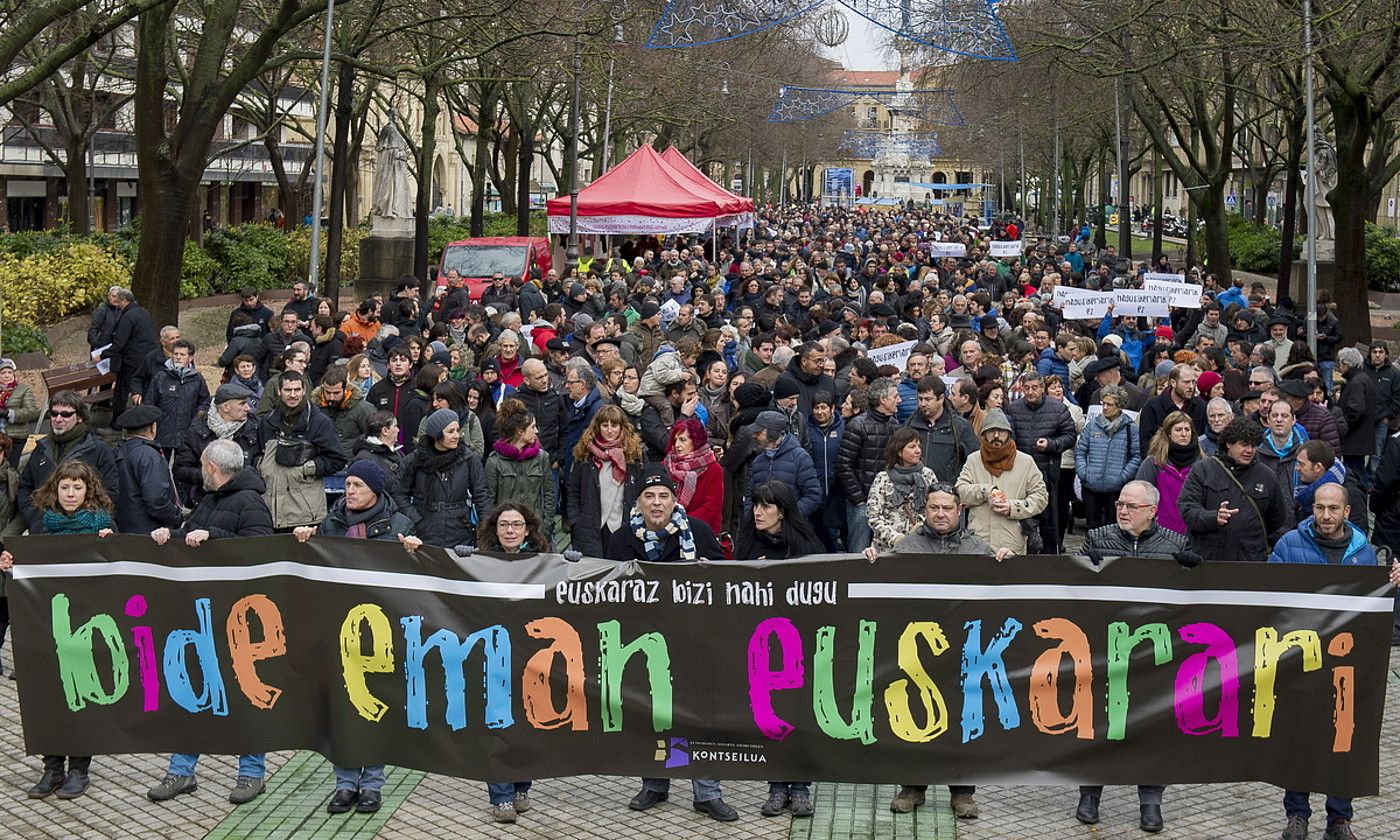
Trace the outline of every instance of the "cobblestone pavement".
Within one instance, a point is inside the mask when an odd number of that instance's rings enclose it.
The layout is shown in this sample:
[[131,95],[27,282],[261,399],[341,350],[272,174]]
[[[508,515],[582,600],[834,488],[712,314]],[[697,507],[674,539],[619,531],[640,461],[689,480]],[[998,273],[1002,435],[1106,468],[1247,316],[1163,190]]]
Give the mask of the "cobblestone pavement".
[[[1072,816],[1077,791],[1067,787],[983,786],[977,793],[982,819],[953,824],[944,788],[930,788],[929,803],[915,815],[894,817],[887,808],[894,786],[819,784],[813,792],[817,813],[813,820],[765,819],[756,813],[767,792],[763,783],[726,783],[724,798],[740,811],[740,822],[722,825],[692,810],[684,781],[673,786],[673,800],[641,815],[628,811],[625,804],[639,786],[636,779],[592,776],[539,781],[532,792],[533,810],[512,827],[491,824],[482,783],[391,768],[384,811],[372,818],[361,815],[330,817],[323,810],[332,786],[329,766],[319,756],[305,752],[270,754],[268,794],[237,811],[225,799],[237,770],[233,757],[207,756],[199,766],[200,790],[161,805],[147,801],[144,792],[164,775],[164,755],[97,756],[89,794],[75,801],[29,800],[24,794],[41,772],[38,758],[24,756],[15,681],[0,677],[0,751],[11,757],[0,772],[0,840],[119,838],[237,838],[251,840],[330,837],[399,840],[514,837],[607,840],[638,838],[756,838],[760,840],[855,840],[1039,840],[1043,838],[1110,840],[1146,837],[1138,828],[1135,791],[1126,785],[1105,790],[1101,824],[1082,827]],[[1281,792],[1270,785],[1251,784],[1177,785],[1166,792],[1164,840],[1272,840],[1282,828]],[[1400,837],[1400,652],[1394,651],[1381,749],[1381,796],[1357,801],[1356,833],[1363,839]],[[1313,838],[1321,837],[1324,822],[1320,797],[1314,797]],[[0,660],[9,674],[8,645]]]

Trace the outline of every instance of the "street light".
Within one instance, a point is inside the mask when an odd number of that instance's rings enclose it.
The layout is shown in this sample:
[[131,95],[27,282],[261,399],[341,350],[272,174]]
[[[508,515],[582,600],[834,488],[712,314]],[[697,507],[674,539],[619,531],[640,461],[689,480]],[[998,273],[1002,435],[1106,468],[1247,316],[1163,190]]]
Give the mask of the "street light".
[[[576,27],[574,37],[574,52],[572,66],[572,91],[569,129],[568,168],[568,190],[570,197],[570,214],[568,244],[565,252],[567,269],[578,268],[580,255],[578,233],[578,183],[579,135],[582,59],[582,31]],[[615,40],[620,34],[620,22],[627,14],[627,3],[619,3],[612,13],[615,25],[614,32]]]
[[1314,91],[1311,26],[1312,22],[1311,0],[1304,0],[1304,40],[1306,65],[1305,71],[1308,165],[1307,172],[1306,195],[1308,205],[1307,222],[1307,312],[1306,331],[1308,344],[1316,359],[1317,345],[1317,313],[1316,216],[1317,211],[1315,170],[1316,166],[1316,152],[1314,102]]
[[[610,54],[609,59],[607,89],[603,135],[603,157],[599,175],[609,170],[611,151],[611,110],[613,94],[615,54]],[[622,20],[626,13],[626,4],[620,4],[609,10],[614,22],[614,31],[612,44],[615,49],[625,45],[625,38]]]
[[[318,288],[317,280],[320,269],[320,246],[323,197],[323,163],[328,104],[330,63],[335,0],[328,0],[326,14],[321,75],[320,101],[317,116],[317,127],[314,160],[314,174],[311,241],[309,260],[308,283],[313,292]],[[337,302],[332,300],[332,310],[336,308]]]

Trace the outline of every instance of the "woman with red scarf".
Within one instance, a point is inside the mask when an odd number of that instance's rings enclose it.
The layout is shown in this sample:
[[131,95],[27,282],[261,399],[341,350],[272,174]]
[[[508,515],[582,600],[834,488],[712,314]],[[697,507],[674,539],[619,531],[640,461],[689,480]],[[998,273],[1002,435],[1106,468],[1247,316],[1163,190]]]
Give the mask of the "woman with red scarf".
[[512,500],[528,506],[540,517],[546,537],[552,534],[556,503],[550,455],[540,446],[536,419],[523,402],[514,398],[508,398],[502,402],[497,414],[495,430],[498,436],[485,463],[486,482],[497,505]]
[[11,464],[16,469],[34,423],[39,417],[40,412],[32,389],[17,379],[15,362],[10,358],[0,359],[0,430],[8,433],[15,442],[8,457]]
[[635,504],[640,493],[643,470],[641,438],[622,408],[616,405],[605,405],[596,412],[573,451],[575,462],[568,477],[566,521],[572,530],[572,548],[589,557],[603,557],[611,535],[627,526],[629,512]]
[[723,471],[708,443],[708,435],[703,424],[695,418],[681,418],[673,425],[663,463],[676,485],[678,503],[688,514],[706,523],[717,535],[723,531],[724,489]]

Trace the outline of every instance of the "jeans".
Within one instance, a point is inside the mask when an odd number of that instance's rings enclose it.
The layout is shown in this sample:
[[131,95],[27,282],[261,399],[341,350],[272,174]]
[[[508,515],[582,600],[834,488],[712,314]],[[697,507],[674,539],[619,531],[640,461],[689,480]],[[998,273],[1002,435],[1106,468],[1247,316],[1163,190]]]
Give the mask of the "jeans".
[[1333,394],[1334,388],[1334,376],[1337,363],[1334,361],[1317,361],[1317,367],[1326,393],[1329,397]]
[[532,781],[523,781],[519,782],[488,783],[487,786],[490,802],[493,806],[512,802],[515,796],[527,794],[532,785]]
[[769,782],[769,795],[784,795],[789,796],[801,794],[810,796],[810,782]]
[[867,503],[857,505],[847,502],[847,511],[848,541],[846,550],[851,553],[859,553],[871,545],[873,535],[869,524]]
[[337,790],[381,791],[385,781],[385,765],[377,765],[358,767],[349,767],[333,766]]
[[[1141,805],[1161,805],[1163,801],[1163,795],[1166,785],[1138,785],[1138,797]],[[1086,786],[1080,786],[1080,795],[1090,795],[1096,797],[1101,797],[1104,786],[1100,785]]]
[[[974,795],[976,791],[976,785],[949,785],[950,796],[956,796],[961,794]],[[920,791],[927,791],[928,785],[902,785],[900,786]]]
[[[1312,814],[1309,800],[1310,792],[1286,790],[1283,797],[1283,802],[1286,816],[1300,815],[1306,818],[1310,818]],[[1328,825],[1341,821],[1350,821],[1353,817],[1352,799],[1327,795],[1325,802]]]
[[[248,754],[239,756],[238,762],[239,768],[239,776],[260,779],[265,776],[265,754]],[[168,773],[172,775],[183,776],[193,775],[201,754],[186,754],[174,753],[170,758]]]
[[[709,779],[692,779],[693,797],[695,802],[705,802],[722,798],[722,792],[720,784],[717,780]],[[669,778],[649,778],[643,777],[643,790],[659,793],[668,793],[671,782]]]

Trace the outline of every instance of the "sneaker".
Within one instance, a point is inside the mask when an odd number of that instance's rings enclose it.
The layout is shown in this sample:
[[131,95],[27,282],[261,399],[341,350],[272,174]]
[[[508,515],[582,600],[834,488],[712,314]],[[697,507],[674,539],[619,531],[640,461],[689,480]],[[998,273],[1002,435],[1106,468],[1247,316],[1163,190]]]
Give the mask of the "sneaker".
[[804,792],[800,792],[791,795],[789,799],[789,805],[793,818],[805,818],[813,816],[813,806],[809,795]]
[[1349,820],[1340,820],[1329,825],[1326,830],[1323,836],[1323,840],[1357,840],[1351,828]]
[[337,789],[334,793],[327,806],[327,812],[334,814],[340,814],[347,813],[353,809],[358,800],[359,794],[357,790],[349,789]]
[[1288,822],[1281,836],[1281,840],[1307,840],[1309,833],[1308,822],[1308,818],[1299,814],[1295,814],[1288,817]]
[[262,778],[239,776],[230,791],[228,801],[233,804],[245,804],[251,801],[264,792],[265,784]]
[[357,813],[367,814],[372,813],[376,813],[381,808],[382,800],[380,791],[376,790],[363,790],[359,792],[358,799],[355,809]]
[[890,810],[895,813],[912,813],[916,808],[924,803],[926,799],[925,790],[904,785],[890,803]]
[[950,803],[956,819],[968,820],[977,819],[979,815],[979,810],[972,793],[961,793],[952,795]]
[[719,798],[692,803],[695,811],[706,814],[717,821],[726,822],[736,821],[738,817],[737,811]]
[[517,813],[511,801],[502,803],[491,805],[491,811],[494,821],[500,823],[515,823],[517,819]]
[[779,816],[788,804],[788,798],[787,794],[780,792],[770,793],[766,801],[760,809],[760,814],[765,817],[774,817]]
[[167,774],[160,784],[148,790],[147,795],[150,800],[157,802],[170,800],[179,795],[193,792],[197,790],[197,782],[195,774],[185,775],[179,775]]
[[513,806],[517,814],[522,814],[528,812],[531,808],[530,798],[528,792],[521,792],[515,794],[512,801]]
[[56,793],[57,798],[64,800],[70,800],[75,799],[83,795],[89,786],[89,773],[83,770],[70,769],[63,784]]

